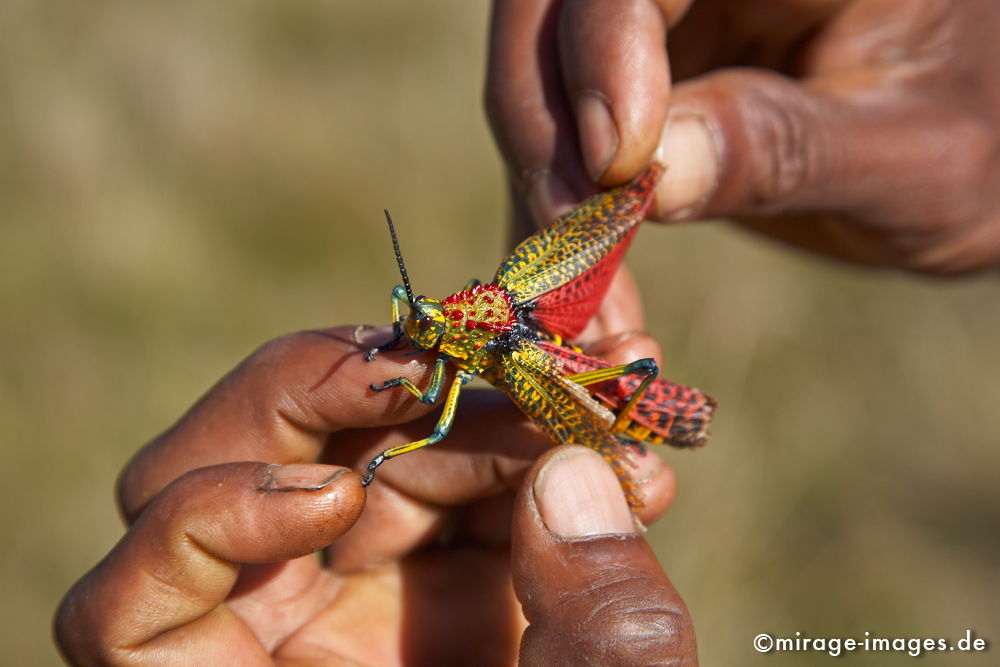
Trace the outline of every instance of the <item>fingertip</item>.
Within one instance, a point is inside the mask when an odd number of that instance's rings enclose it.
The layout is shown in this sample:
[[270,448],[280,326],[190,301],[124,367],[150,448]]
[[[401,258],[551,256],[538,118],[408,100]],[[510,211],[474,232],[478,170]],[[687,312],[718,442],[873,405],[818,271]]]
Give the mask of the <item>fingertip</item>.
[[666,513],[672,505],[676,495],[677,482],[675,470],[668,465],[651,449],[647,448],[645,452],[634,459],[636,467],[632,472],[636,488],[636,492],[643,504],[637,513],[639,520],[646,525],[653,523]]
[[295,512],[276,513],[273,520],[286,529],[291,528],[287,518],[291,513],[295,518],[294,524],[300,524],[308,534],[307,543],[302,546],[311,552],[323,548],[341,536],[353,527],[365,508],[367,497],[366,489],[361,485],[361,476],[353,470],[324,464],[295,464],[283,465],[271,464],[266,466],[255,489],[265,500],[282,503],[293,502],[297,508]]
[[654,216],[658,219],[677,220],[684,219],[703,208],[717,189],[720,176],[722,143],[722,136],[707,115],[690,109],[675,108],[667,119],[654,157],[666,165],[667,170],[657,187],[656,211]]
[[231,563],[252,563],[273,562],[300,557],[325,547],[352,527],[364,508],[366,496],[358,474],[344,467],[321,464],[300,464],[230,463],[194,470],[168,486],[150,506],[158,518],[151,523],[145,522],[145,513],[133,530],[170,541],[179,531],[191,538],[198,548],[214,558]]
[[575,541],[603,535],[633,535],[639,532],[615,473],[596,452],[580,446],[560,447],[547,457],[535,476],[532,487],[535,503],[544,526],[555,539],[562,541]]
[[665,78],[662,83],[651,85],[647,83],[647,89],[633,91],[632,96],[617,103],[612,107],[618,118],[617,126],[619,134],[617,150],[605,168],[594,181],[605,187],[613,187],[630,181],[655,159],[663,127],[666,121],[670,86],[669,79]]
[[155,563],[164,558],[185,577],[198,580],[197,563],[209,562],[222,566],[283,561],[307,555],[324,547],[351,528],[364,508],[365,494],[357,474],[343,467],[319,464],[294,464],[288,465],[242,462],[217,465],[191,471],[168,485],[138,518],[128,535],[128,550],[137,560]]
[[665,43],[665,20],[658,6],[645,0],[587,0],[567,4],[560,21],[560,56],[567,94],[573,105],[581,157],[591,180],[605,186],[620,184],[630,179],[649,162],[665,120],[670,90],[670,80]]

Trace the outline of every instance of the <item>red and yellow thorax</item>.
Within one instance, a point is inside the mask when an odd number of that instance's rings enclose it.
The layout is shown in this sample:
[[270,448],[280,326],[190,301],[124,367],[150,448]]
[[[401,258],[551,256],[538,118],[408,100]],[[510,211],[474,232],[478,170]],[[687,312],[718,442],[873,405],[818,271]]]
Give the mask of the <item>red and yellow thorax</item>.
[[517,322],[515,317],[510,293],[504,288],[494,284],[478,285],[445,298],[442,303],[446,327],[438,348],[453,358],[466,360],[478,356],[486,345],[497,336],[512,331]]

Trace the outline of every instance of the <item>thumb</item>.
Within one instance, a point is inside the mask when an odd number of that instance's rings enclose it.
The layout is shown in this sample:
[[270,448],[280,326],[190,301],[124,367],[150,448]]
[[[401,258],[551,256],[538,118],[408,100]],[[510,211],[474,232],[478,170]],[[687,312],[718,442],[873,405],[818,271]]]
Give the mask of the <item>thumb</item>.
[[937,153],[936,137],[913,130],[913,105],[902,104],[896,86],[872,86],[879,73],[859,71],[801,81],[762,70],[730,69],[677,85],[659,149],[668,171],[658,187],[659,218],[688,219],[718,215],[753,216],[821,211],[872,218],[877,208],[915,193],[915,165],[926,165],[928,156]]
[[534,465],[519,493],[513,519],[512,546],[513,584],[529,624],[521,641],[520,664],[663,664],[692,665],[697,663],[694,633],[687,608],[663,571],[633,518],[614,474],[597,453],[582,447],[561,447],[550,451]]

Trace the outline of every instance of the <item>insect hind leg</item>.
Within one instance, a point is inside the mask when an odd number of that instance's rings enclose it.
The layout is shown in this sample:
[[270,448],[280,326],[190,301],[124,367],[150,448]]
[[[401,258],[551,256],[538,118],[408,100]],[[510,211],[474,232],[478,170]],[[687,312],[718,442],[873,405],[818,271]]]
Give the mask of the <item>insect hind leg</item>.
[[584,386],[618,378],[627,375],[633,375],[644,376],[633,394],[618,413],[615,421],[611,429],[612,434],[625,430],[628,426],[632,409],[645,393],[649,385],[658,377],[659,370],[654,358],[643,358],[627,364],[594,370],[567,376],[566,379]]

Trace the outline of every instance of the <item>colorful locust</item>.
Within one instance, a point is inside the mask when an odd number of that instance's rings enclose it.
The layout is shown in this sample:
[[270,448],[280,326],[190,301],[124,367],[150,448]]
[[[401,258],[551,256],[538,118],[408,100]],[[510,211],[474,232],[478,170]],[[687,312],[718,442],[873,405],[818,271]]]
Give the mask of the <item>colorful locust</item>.
[[524,240],[501,265],[492,283],[483,285],[473,279],[463,290],[440,300],[413,295],[391,218],[386,216],[403,283],[394,288],[391,298],[393,337],[388,343],[370,350],[365,357],[370,361],[378,351],[395,348],[405,336],[417,351],[437,350],[437,360],[426,391],[402,376],[371,387],[376,392],[400,385],[423,403],[434,404],[440,396],[448,362],[458,367],[438,422],[427,438],[385,450],[371,461],[363,485],[370,484],[378,467],[389,459],[441,441],[450,431],[462,387],[478,374],[509,395],[516,405],[555,442],[585,445],[598,451],[616,471],[632,507],[641,506],[625,464],[625,445],[647,443],[691,447],[705,443],[716,402],[701,391],[657,378],[658,369],[654,359],[642,359],[618,366],[585,355],[581,349],[564,342],[578,335],[596,311],[619,264],[652,201],[654,188],[665,168],[654,162],[629,184],[593,196],[543,230]]

